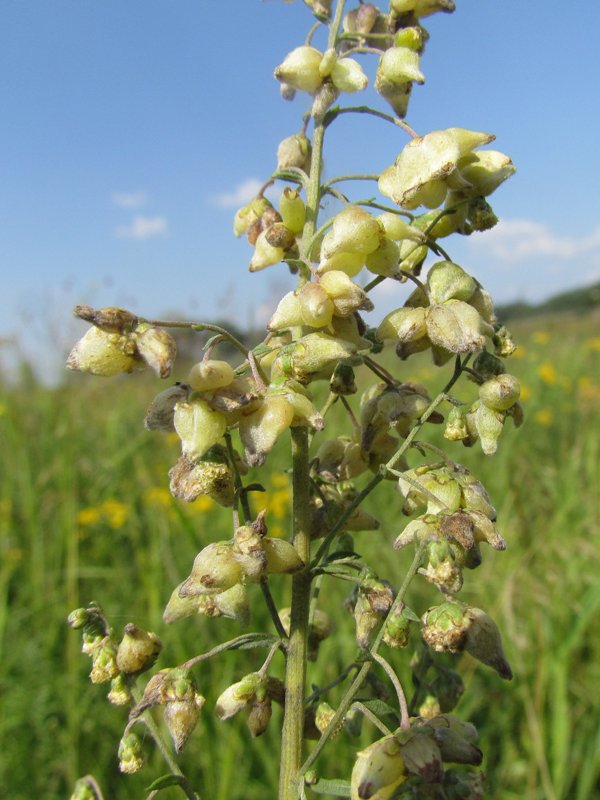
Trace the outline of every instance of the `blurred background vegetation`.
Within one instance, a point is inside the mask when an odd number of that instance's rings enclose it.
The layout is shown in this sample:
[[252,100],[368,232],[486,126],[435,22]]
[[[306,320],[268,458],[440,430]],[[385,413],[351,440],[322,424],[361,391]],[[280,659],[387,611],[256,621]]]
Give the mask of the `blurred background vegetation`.
[[[70,610],[96,599],[118,632],[130,621],[159,634],[165,646],[158,666],[172,666],[242,632],[237,624],[227,619],[190,618],[166,627],[160,616],[174,586],[188,574],[195,554],[208,542],[230,536],[231,515],[203,497],[190,506],[170,498],[167,472],[178,456],[177,437],[146,432],[141,424],[148,402],[162,386],[144,374],[108,380],[69,374],[57,388],[42,387],[26,368],[18,383],[0,384],[0,796],[15,800],[68,797],[77,776],[92,772],[109,800],[146,796],[145,787],[166,770],[148,743],[148,766],[137,776],[120,776],[115,752],[128,712],[105,701],[107,686],[88,683],[89,659],[80,653],[81,637],[64,623]],[[504,554],[485,550],[483,566],[467,574],[461,598],[488,611],[499,624],[515,677],[510,685],[466,656],[457,662],[467,688],[456,712],[479,727],[491,797],[503,800],[584,800],[600,797],[600,413],[600,316],[585,305],[521,316],[510,325],[520,345],[506,368],[520,378],[527,421],[521,431],[506,428],[496,457],[485,458],[479,449],[446,443],[452,458],[474,470],[490,491],[508,547]],[[264,736],[252,741],[242,719],[219,723],[210,706],[225,687],[262,664],[264,650],[231,653],[197,668],[198,684],[208,699],[200,723],[184,750],[182,766],[206,800],[251,800],[274,796],[278,770],[279,709]],[[390,481],[365,506],[381,520],[380,531],[356,534],[355,547],[397,586],[412,554],[396,553],[390,545],[405,523],[396,486]],[[326,584],[321,595],[323,606],[337,621],[337,633],[324,643],[309,680],[323,686],[355,657],[354,620],[341,606],[348,587]],[[267,492],[254,495],[254,510],[266,506],[271,535],[288,535],[290,503],[285,440],[281,442],[258,475]],[[367,722],[358,740],[343,733],[329,744],[317,765],[322,776],[349,776],[354,753],[375,736]],[[390,359],[390,368],[400,379],[420,379],[434,392],[446,382],[449,368],[434,368],[426,357],[402,363]],[[419,578],[413,582],[407,602],[420,613],[436,601],[436,591]],[[251,592],[253,615],[250,630],[271,630],[259,590]],[[406,651],[387,651],[386,656],[410,686]],[[274,581],[273,590],[280,605],[287,605],[285,577]],[[441,445],[441,430],[429,425],[422,437]],[[477,390],[463,381],[454,393],[467,399]],[[273,673],[281,675],[283,659],[275,657]],[[343,687],[327,698],[334,707]],[[181,797],[172,789],[160,796]]]

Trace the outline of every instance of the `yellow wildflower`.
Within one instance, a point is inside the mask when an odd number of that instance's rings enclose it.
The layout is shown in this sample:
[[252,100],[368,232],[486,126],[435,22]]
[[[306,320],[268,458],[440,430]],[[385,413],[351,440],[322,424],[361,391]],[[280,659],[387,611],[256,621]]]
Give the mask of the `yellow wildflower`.
[[288,488],[290,487],[290,478],[288,474],[276,473],[271,474],[271,482],[273,487],[281,489]]
[[282,489],[272,493],[267,502],[267,507],[270,513],[272,513],[275,518],[282,519],[286,517],[290,507],[290,493],[289,489]]
[[111,528],[116,529],[123,527],[129,514],[129,507],[120,501],[108,499],[101,506],[102,514],[106,519]]
[[558,377],[557,372],[554,366],[551,362],[545,362],[539,366],[537,371],[538,375],[544,383],[551,385],[556,384]]
[[521,383],[520,394],[520,400],[525,402],[532,396],[532,392],[529,386]]
[[587,348],[591,350],[600,352],[600,337],[594,337],[586,340],[584,344]]
[[534,420],[540,425],[544,427],[549,427],[552,425],[554,417],[552,411],[549,409],[545,408],[537,411],[533,416]]
[[173,500],[171,493],[165,487],[159,486],[147,488],[144,492],[143,498],[145,503],[158,506],[168,507],[172,504]]
[[77,521],[80,526],[88,526],[96,524],[100,519],[102,515],[101,509],[97,507],[88,507],[80,510],[77,516]]
[[537,331],[532,334],[531,338],[536,344],[540,344],[545,345],[550,341],[550,334],[545,331]]
[[193,502],[192,507],[196,512],[204,513],[214,508],[215,504],[213,500],[207,495],[200,495],[197,500]]

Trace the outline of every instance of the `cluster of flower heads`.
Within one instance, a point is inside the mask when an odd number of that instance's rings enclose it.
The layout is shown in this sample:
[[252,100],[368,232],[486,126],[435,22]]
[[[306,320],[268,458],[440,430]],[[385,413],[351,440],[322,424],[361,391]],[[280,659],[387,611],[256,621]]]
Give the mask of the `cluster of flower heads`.
[[[448,461],[411,468],[397,451],[419,421],[445,425],[445,438],[470,446],[479,441],[484,454],[494,453],[506,419],[521,424],[520,387],[502,361],[516,349],[508,331],[497,322],[491,298],[477,280],[448,258],[436,241],[455,232],[466,234],[491,228],[497,220],[487,198],[515,171],[511,160],[499,151],[478,149],[493,142],[492,134],[453,127],[413,138],[379,177],[378,189],[399,208],[377,214],[349,202],[311,237],[306,236],[307,208],[301,194],[311,170],[312,145],[304,129],[280,142],[275,176],[300,186],[284,189],[275,207],[261,192],[234,216],[234,234],[246,236],[252,248],[251,273],[283,262],[300,277],[297,288],[285,294],[271,314],[266,340],[238,367],[207,354],[182,381],[157,394],[147,411],[146,429],[177,433],[182,453],[169,473],[171,494],[190,503],[205,494],[226,508],[239,502],[241,477],[264,463],[279,438],[293,426],[321,432],[326,421],[313,402],[312,382],[329,380],[330,396],[350,407],[347,398],[357,393],[354,369],[365,364],[379,377],[360,397],[351,433],[320,441],[310,465],[309,511],[311,538],[376,529],[380,523],[354,502],[359,494],[353,481],[368,471],[398,482],[405,515],[419,513],[395,539],[396,550],[413,544],[423,553],[419,573],[442,592],[443,600],[420,617],[396,598],[395,587],[364,566],[345,605],[354,614],[357,646],[366,650],[384,620],[383,641],[391,648],[407,646],[411,627],[418,625],[423,640],[435,654],[468,652],[507,680],[512,676],[496,625],[486,613],[453,598],[463,585],[463,571],[481,564],[481,542],[501,551],[506,545],[495,524],[496,514],[485,488],[465,468]],[[438,11],[454,11],[453,0],[391,0],[387,13],[366,2],[347,13],[338,45],[322,52],[308,43],[291,51],[274,73],[287,100],[300,91],[313,96],[311,116],[322,119],[341,93],[361,92],[369,81],[350,51],[357,45],[380,51],[374,88],[403,118],[414,83],[424,82],[419,61],[429,35],[420,20]],[[421,683],[431,666],[437,675],[424,686],[423,701],[409,726],[359,752],[351,779],[352,798],[388,799],[408,777],[442,789],[444,798],[483,798],[482,774],[446,770],[444,763],[481,764],[475,729],[451,715],[463,689],[458,674],[434,661],[420,672]],[[162,617],[167,624],[196,614],[230,617],[244,624],[249,620],[248,584],[264,583],[271,574],[292,574],[307,567],[291,543],[268,535],[263,513],[252,522],[237,526],[231,539],[207,544],[196,556],[189,576],[174,589]],[[122,309],[78,307],[75,314],[93,325],[68,356],[68,367],[107,377],[149,365],[162,379],[171,375],[176,345],[168,332]],[[131,679],[150,667],[162,647],[156,636],[129,625],[120,644],[96,605],[72,613],[71,626],[84,629],[84,651],[92,657],[92,682],[111,681],[110,701],[131,704]],[[178,752],[195,726],[204,702],[186,668],[175,668],[155,674],[133,711],[119,748],[121,770],[132,773],[142,766],[141,742],[130,727],[145,709],[160,706]],[[436,366],[454,359],[478,386],[479,397],[470,405],[454,400],[445,420],[422,384],[397,380],[372,358],[390,341],[401,360],[429,349]],[[215,712],[223,721],[242,711],[254,737],[267,729],[273,701],[284,703],[284,686],[263,668],[228,687],[217,700]],[[376,282],[385,279],[417,286],[403,304],[370,329],[360,314],[373,311],[372,300],[356,279],[365,268]],[[306,736],[324,731],[334,713],[323,701],[306,707]],[[309,631],[309,659],[333,629],[328,615],[316,608]],[[320,20],[330,17],[329,0],[304,0]],[[289,630],[289,608],[278,612],[281,629]],[[429,252],[440,258],[420,277]],[[351,709],[342,724],[356,726]],[[233,447],[232,432],[239,441],[239,452]]]
[[[343,20],[343,33],[347,36],[338,50],[330,48],[323,52],[309,45],[300,46],[291,51],[275,71],[275,77],[280,81],[282,97],[292,100],[298,90],[315,96],[312,113],[318,115],[334,102],[341,92],[360,92],[368,86],[368,80],[359,63],[344,53],[358,43],[380,52],[374,88],[391,106],[398,116],[405,117],[413,84],[422,84],[426,80],[420,69],[420,59],[430,35],[421,23],[421,19],[439,11],[452,12],[455,8],[454,0],[391,0],[388,13],[383,12],[371,3],[363,3],[346,14]],[[305,0],[319,20],[328,20],[331,3],[323,0]]]

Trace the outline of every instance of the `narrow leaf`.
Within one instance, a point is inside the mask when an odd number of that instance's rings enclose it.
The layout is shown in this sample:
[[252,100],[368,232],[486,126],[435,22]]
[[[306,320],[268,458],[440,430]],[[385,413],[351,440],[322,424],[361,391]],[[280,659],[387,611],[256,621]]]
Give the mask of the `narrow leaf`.
[[351,793],[350,782],[340,779],[319,779],[319,781],[315,784],[310,785],[310,790],[317,794],[326,795],[336,797],[351,797]]

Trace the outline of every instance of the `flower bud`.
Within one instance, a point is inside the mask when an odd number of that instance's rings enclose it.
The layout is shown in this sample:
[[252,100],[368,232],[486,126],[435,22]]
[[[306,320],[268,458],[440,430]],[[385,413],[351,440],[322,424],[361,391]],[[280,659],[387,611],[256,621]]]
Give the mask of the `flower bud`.
[[399,266],[400,256],[400,247],[392,239],[382,236],[379,247],[365,258],[365,265],[371,273],[385,277],[400,278],[401,274]]
[[235,497],[235,484],[232,471],[228,463],[211,459],[210,454],[215,448],[211,448],[200,461],[191,461],[186,455],[182,455],[168,473],[170,480],[170,491],[173,496],[192,503],[201,495],[206,495],[224,507],[232,507]]
[[268,454],[281,434],[289,428],[294,418],[294,409],[284,396],[273,396],[267,395],[257,410],[240,418],[239,425],[239,431],[244,450],[245,459],[250,466],[259,466],[263,464]]
[[410,628],[410,621],[403,613],[403,604],[399,603],[387,617],[385,625],[383,640],[389,647],[396,648],[406,647],[408,645]]
[[510,666],[506,659],[503,649],[499,630],[494,621],[484,612],[480,609],[474,608],[468,608],[469,625],[464,649],[475,658],[488,666],[492,667],[504,679],[511,680],[513,676]]
[[427,338],[427,313],[425,308],[412,308],[404,307],[391,312],[384,318],[377,329],[377,338],[383,340],[397,340],[402,343],[411,342]]
[[137,352],[146,364],[161,378],[167,378],[171,373],[176,356],[176,343],[172,336],[164,329],[143,324],[138,327],[134,335]]
[[395,241],[409,239],[418,242],[423,242],[424,238],[422,231],[416,228],[407,222],[398,214],[390,212],[385,212],[379,215],[376,219],[384,230],[386,237]]
[[353,59],[345,57],[341,58],[336,58],[330,73],[330,78],[335,87],[342,92],[352,93],[364,90],[368,84],[368,79],[359,63]]
[[298,192],[287,186],[283,191],[279,203],[279,209],[283,223],[293,234],[298,235],[302,234],[306,217],[306,208],[304,202]]
[[400,740],[394,736],[386,736],[358,753],[351,775],[351,800],[389,800],[406,778],[406,769],[402,758]]
[[319,70],[323,56],[321,52],[311,46],[300,46],[291,51],[286,57],[281,65],[276,68],[274,74],[276,79],[299,91],[305,91],[312,94],[318,89],[323,80]]
[[450,300],[444,303],[432,305],[427,310],[427,333],[432,343],[452,353],[474,352],[482,348],[485,340],[483,335],[487,330],[486,325],[481,318],[478,312],[465,302],[458,300]]
[[500,326],[495,331],[493,335],[493,341],[495,349],[495,354],[502,357],[506,357],[512,355],[515,351],[517,346],[514,342],[510,333],[505,326]]
[[340,251],[329,256],[323,257],[317,270],[317,274],[323,274],[330,270],[340,270],[346,273],[350,278],[358,275],[365,263],[365,257],[363,254]]
[[385,98],[390,91],[409,82],[424,83],[425,79],[419,68],[419,54],[413,49],[403,46],[396,46],[388,49],[381,57],[378,64],[375,88]]
[[[297,133],[286,138],[280,142],[277,151],[277,171],[284,171],[290,168],[298,168],[308,173],[310,167],[311,151],[311,143],[309,138],[303,133]],[[284,216],[280,204],[280,213]],[[292,192],[294,191],[288,188],[288,191]],[[301,233],[301,229],[297,233]]]
[[481,764],[483,755],[481,751],[474,743],[477,738],[477,732],[473,725],[464,722],[452,715],[448,714],[435,717],[426,721],[426,726],[432,730],[435,739],[440,749],[442,759],[447,762],[469,764],[477,766]]
[[252,272],[258,271],[282,261],[285,252],[283,247],[277,247],[270,245],[266,237],[266,232],[262,231],[257,238],[255,246],[255,251],[249,265],[249,271]]
[[268,696],[263,699],[256,699],[249,705],[246,722],[251,734],[254,738],[263,734],[266,730],[272,714],[272,702]]
[[114,705],[121,706],[133,704],[133,696],[127,679],[124,674],[120,674],[111,680],[111,687],[106,699]]
[[428,646],[436,652],[449,652],[453,653],[462,652],[465,648],[470,621],[467,606],[456,601],[448,601],[429,609],[423,616],[421,621],[422,627],[421,631],[423,638]]
[[180,669],[175,669],[170,671],[167,687],[165,692],[163,716],[172,739],[176,752],[179,754],[197,724],[201,711],[206,699],[198,692],[194,681],[187,671]]
[[446,180],[455,173],[458,175],[457,165],[459,160],[475,147],[493,141],[494,135],[457,128],[451,128],[443,131],[433,131],[425,136],[412,139],[404,148],[393,165],[382,172],[379,181],[379,188],[382,194],[392,199],[399,205],[410,210],[422,204],[430,208],[438,207],[445,199],[447,187]]
[[116,656],[117,669],[126,674],[138,674],[150,668],[155,662],[162,648],[162,644],[159,638],[153,633],[145,631],[132,623],[128,623],[124,629],[124,636],[119,645]]
[[419,25],[403,27],[398,30],[394,38],[394,45],[397,47],[406,47],[421,54],[429,35],[425,29]]
[[479,389],[479,395],[482,403],[489,408],[498,411],[506,411],[517,402],[520,396],[520,385],[518,380],[514,376],[504,373],[493,377],[483,383]]
[[92,683],[96,684],[110,681],[117,676],[119,669],[116,662],[117,650],[117,643],[111,636],[107,636],[99,642],[90,653],[92,657],[92,669],[90,673],[90,679]]
[[[267,327],[271,331],[276,331],[305,324],[304,311],[300,298],[299,293],[293,291],[286,294],[280,301],[273,315],[269,321]],[[333,305],[330,300],[331,309]],[[314,284],[305,284],[309,286]]]
[[442,779],[444,771],[440,749],[435,740],[433,732],[429,731],[423,726],[421,729],[402,732],[399,737],[401,744],[401,754],[408,774],[418,776],[424,784],[438,784]]
[[461,407],[453,406],[448,414],[444,431],[444,437],[451,441],[459,441],[467,439],[469,435],[464,411]]
[[329,325],[333,316],[334,312],[338,313],[334,302],[323,285],[315,283],[306,283],[300,291],[298,296],[303,322],[307,326],[315,328],[320,328]]
[[193,366],[188,376],[187,381],[192,390],[200,392],[210,392],[229,385],[234,380],[235,376],[233,369],[229,363],[221,360],[206,359]]
[[332,300],[335,314],[342,317],[348,316],[359,310],[373,310],[373,304],[364,291],[357,285],[342,271],[326,271],[321,277],[319,285]]
[[502,412],[498,412],[488,407],[482,403],[477,403],[471,412],[466,415],[466,420],[469,431],[469,435],[475,439],[479,438],[483,453],[487,455],[492,455],[497,451],[498,441],[502,432],[505,417]]
[[250,673],[240,681],[229,686],[219,697],[215,705],[215,713],[220,720],[225,720],[229,719],[242,710],[248,707],[255,699],[259,695],[265,696],[266,678],[259,673]]
[[379,16],[379,10],[373,5],[369,3],[364,3],[357,8],[350,10],[344,19],[343,26],[345,32],[361,34],[365,35],[371,32]]
[[358,206],[350,205],[335,216],[331,230],[324,237],[321,249],[321,258],[328,258],[340,252],[361,254],[365,256],[377,249],[379,245],[380,229],[378,222],[370,213]]
[[438,11],[449,13],[455,10],[455,5],[454,0],[390,0],[390,13],[394,16],[401,16],[404,14],[411,13],[418,18],[428,16]]
[[268,209],[272,209],[273,207],[270,201],[261,195],[252,199],[249,203],[238,210],[235,215],[233,228],[235,236],[238,237],[247,231],[254,223],[259,222],[264,212]]
[[476,287],[476,281],[459,266],[449,261],[443,261],[433,264],[427,275],[427,283],[432,303],[442,303],[452,299],[466,301],[471,297]]
[[96,800],[97,796],[91,785],[87,779],[78,779],[75,784],[69,800]]
[[194,399],[189,402],[180,402],[176,404],[174,415],[174,427],[182,442],[182,451],[189,459],[194,460],[200,459],[209,449],[219,441],[225,432],[227,425],[226,420],[222,413],[212,410],[204,400]]
[[351,343],[319,332],[304,336],[291,345],[281,354],[282,366],[286,374],[303,384],[322,378],[329,378],[338,362],[351,357],[356,349]]
[[[316,709],[315,716],[315,724],[318,730],[321,734],[326,730],[335,715],[334,709],[327,702],[320,702]],[[343,725],[342,721],[339,726],[332,735],[333,739],[341,732]]]
[[187,401],[189,394],[189,386],[181,383],[176,383],[174,386],[170,387],[157,395],[152,401],[147,410],[144,421],[144,425],[147,430],[158,430],[170,432],[175,432],[174,419],[175,407],[177,403]]
[[367,648],[371,640],[372,633],[391,608],[393,601],[393,593],[391,588],[379,580],[372,578],[367,578],[359,588],[354,611],[356,626],[356,638],[358,646],[362,648]]
[[264,550],[266,557],[266,569],[268,574],[290,574],[298,571],[304,568],[305,564],[300,558],[296,550],[292,544],[282,539],[272,538],[265,538],[263,541]]
[[295,235],[285,226],[283,222],[275,222],[264,230],[266,244],[278,250],[282,249],[284,253],[294,246],[295,242]]
[[469,182],[477,195],[488,196],[502,183],[516,172],[516,168],[508,156],[498,151],[487,150],[480,152],[472,153],[466,165],[460,169],[464,179]]
[[139,771],[143,765],[142,747],[140,738],[134,733],[129,733],[121,739],[118,748],[119,768],[122,773],[128,774],[132,774]]
[[135,346],[130,337],[116,333],[108,333],[97,327],[92,327],[86,333],[75,345],[69,354],[66,365],[69,369],[85,372],[104,377],[109,377],[122,373],[128,373],[143,366],[137,355]]
[[240,564],[236,561],[232,542],[216,542],[208,545],[196,556],[190,576],[184,581],[179,590],[180,597],[184,598],[202,594],[218,594],[229,589],[242,580],[243,572]]

